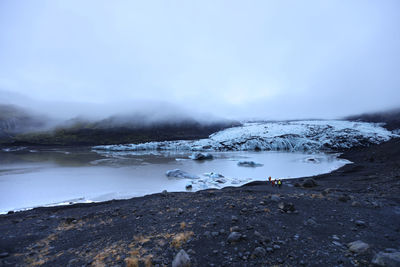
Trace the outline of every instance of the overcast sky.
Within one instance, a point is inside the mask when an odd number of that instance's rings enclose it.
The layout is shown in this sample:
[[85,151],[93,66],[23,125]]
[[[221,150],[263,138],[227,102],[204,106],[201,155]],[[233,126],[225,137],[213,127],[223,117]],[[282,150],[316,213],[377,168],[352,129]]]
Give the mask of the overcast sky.
[[39,0],[24,1],[2,0],[0,4],[0,102],[15,103],[35,107],[50,113],[67,113],[88,112],[111,112],[137,108],[139,103],[156,103],[152,105],[155,109],[160,101],[196,112],[211,113],[222,117],[278,119],[311,117],[320,118],[333,118],[355,113],[400,107],[400,0],[366,1],[337,0],[333,1],[213,1],[73,1]]

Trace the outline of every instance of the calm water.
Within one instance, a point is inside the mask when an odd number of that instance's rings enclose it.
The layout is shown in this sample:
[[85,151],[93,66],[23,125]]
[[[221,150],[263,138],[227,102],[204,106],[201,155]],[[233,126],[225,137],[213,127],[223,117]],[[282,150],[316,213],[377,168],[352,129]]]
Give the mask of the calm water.
[[[81,202],[100,201],[146,195],[163,191],[186,191],[185,186],[193,183],[193,191],[210,187],[219,188],[232,185],[237,186],[253,180],[264,180],[269,176],[281,179],[314,175],[329,172],[342,166],[349,162],[339,159],[334,155],[275,152],[213,152],[214,160],[200,162],[188,159],[189,153],[169,152],[161,153],[157,152],[149,153],[107,153],[99,154],[88,149],[61,149],[32,150],[24,149],[19,151],[0,151],[0,212],[49,205],[55,205],[73,202]],[[170,178],[165,176],[165,172],[172,169],[179,169],[201,177],[196,180]],[[227,183],[219,184],[203,174],[211,172],[222,174]],[[255,168],[238,166],[237,163],[242,160],[251,160],[265,165]]]

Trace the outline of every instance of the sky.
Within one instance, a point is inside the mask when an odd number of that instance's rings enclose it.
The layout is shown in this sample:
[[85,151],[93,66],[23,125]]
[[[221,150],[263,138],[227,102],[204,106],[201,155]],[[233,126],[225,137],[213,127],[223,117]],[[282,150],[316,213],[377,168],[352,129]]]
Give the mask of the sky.
[[16,104],[54,115],[73,116],[85,113],[102,116],[118,112],[137,110],[147,107],[148,111],[175,107],[188,114],[195,113],[208,114],[227,118],[252,119],[337,118],[352,114],[400,107],[400,0],[371,1],[367,0],[303,1],[278,0],[274,1],[225,1],[221,0],[183,1],[133,1],[27,0],[23,1],[1,0],[0,5],[0,103]]

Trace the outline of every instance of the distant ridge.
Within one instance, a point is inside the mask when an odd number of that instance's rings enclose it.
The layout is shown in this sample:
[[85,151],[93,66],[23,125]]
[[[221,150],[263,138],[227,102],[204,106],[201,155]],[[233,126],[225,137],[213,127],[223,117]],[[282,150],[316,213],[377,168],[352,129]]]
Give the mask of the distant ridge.
[[346,120],[357,121],[367,122],[380,123],[385,123],[384,127],[389,130],[391,130],[400,129],[400,108],[395,108],[397,109],[393,109],[386,111],[381,112],[365,113],[358,115],[354,115],[346,117],[345,118]]

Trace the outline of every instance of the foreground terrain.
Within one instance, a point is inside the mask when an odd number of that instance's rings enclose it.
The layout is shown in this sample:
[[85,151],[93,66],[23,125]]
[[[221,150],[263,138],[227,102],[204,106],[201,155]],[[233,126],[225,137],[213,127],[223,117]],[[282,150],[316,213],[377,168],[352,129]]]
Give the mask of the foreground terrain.
[[42,208],[0,216],[0,265],[65,266],[170,266],[178,253],[182,261],[187,260],[186,252],[192,266],[367,266],[371,265],[400,266],[400,139],[396,139],[382,144],[348,151],[342,156],[354,162],[332,173],[315,177],[311,180],[306,178],[286,181],[280,189],[264,182],[255,182],[239,188],[227,188],[220,190],[210,190],[193,193],[162,193],[133,199],[91,204],[80,204],[62,207]]

